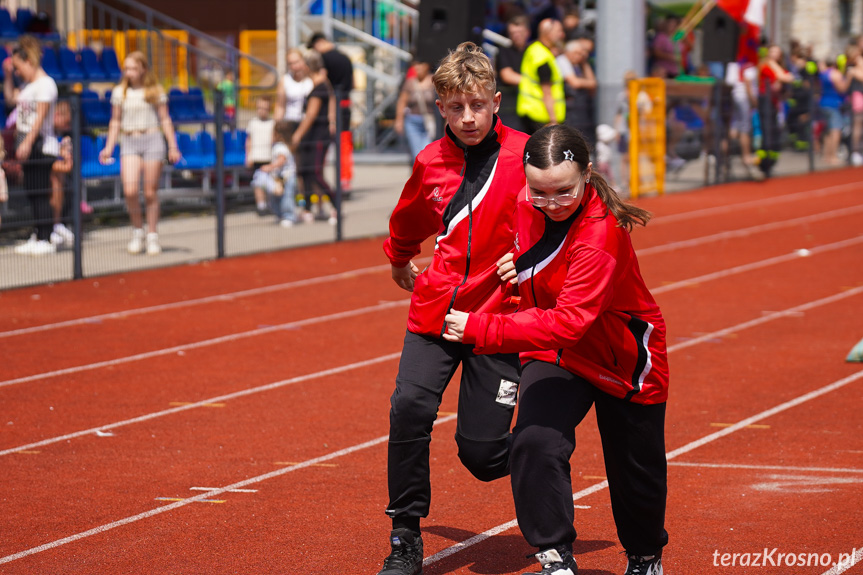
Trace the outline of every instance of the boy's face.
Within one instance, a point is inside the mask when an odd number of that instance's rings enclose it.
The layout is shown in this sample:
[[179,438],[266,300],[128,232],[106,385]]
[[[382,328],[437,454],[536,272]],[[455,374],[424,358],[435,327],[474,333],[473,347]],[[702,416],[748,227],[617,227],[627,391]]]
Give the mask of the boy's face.
[[257,117],[262,120],[267,119],[269,115],[270,105],[268,101],[262,100],[258,100],[256,104],[256,109]]
[[484,139],[492,127],[493,123],[493,115],[498,111],[501,98],[501,92],[493,93],[489,90],[481,88],[478,93],[470,93],[456,92],[437,100],[436,103],[443,117],[454,134],[461,142],[468,146],[477,145]]

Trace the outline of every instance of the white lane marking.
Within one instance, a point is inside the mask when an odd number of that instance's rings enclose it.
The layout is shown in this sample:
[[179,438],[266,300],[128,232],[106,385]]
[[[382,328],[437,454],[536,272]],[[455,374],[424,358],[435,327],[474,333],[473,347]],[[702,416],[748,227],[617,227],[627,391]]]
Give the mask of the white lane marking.
[[834,468],[793,466],[764,465],[736,464],[685,462],[676,462],[669,462],[669,465],[684,467],[692,467],[722,469],[740,469],[751,470],[803,472],[822,473],[863,473],[863,469],[847,468]]
[[0,338],[34,333],[73,326],[94,323],[112,319],[122,319],[139,315],[182,308],[211,303],[229,301],[240,298],[261,295],[279,291],[306,287],[319,284],[353,278],[358,276],[391,270],[390,265],[379,265],[333,274],[234,292],[146,307],[79,318],[71,320],[1,332]]
[[[190,504],[208,499],[239,489],[318,464],[378,445],[387,441],[389,436],[383,436],[287,467],[234,483],[230,485],[208,491],[196,496],[116,521],[48,543],[10,555],[0,558],[0,565],[41,552],[45,551],[120,527],[129,524],[180,508]],[[457,415],[451,415],[437,420],[434,426],[456,420]]]
[[839,561],[830,569],[821,575],[839,575],[845,572],[849,569],[863,560],[863,546],[854,550],[853,554],[849,553],[847,557],[843,557],[840,553]]
[[[795,252],[738,266],[667,284],[650,290],[653,295],[664,293],[685,287],[691,286],[763,268],[782,263],[799,259],[801,257]],[[863,235],[816,247],[810,248],[811,254],[822,253],[839,249],[863,243]]]
[[258,336],[278,331],[293,329],[330,321],[339,320],[364,314],[408,305],[410,300],[399,300],[322,316],[318,316],[305,319],[210,339],[147,352],[130,356],[37,374],[4,381],[0,381],[1,387],[47,378],[65,375],[147,359],[224,343],[230,343],[241,339]]
[[[711,434],[666,454],[669,460],[744,428],[751,423],[761,420],[847,385],[859,379],[863,379],[863,370],[855,374],[767,410],[743,420],[721,432]],[[445,549],[426,559],[423,565],[429,565],[466,548],[481,542],[492,536],[516,527],[518,523],[514,520],[495,527]],[[573,494],[573,500],[576,501],[604,489],[609,485],[606,480]],[[830,571],[822,575],[834,575],[834,572]],[[836,574],[843,572],[839,570]]]
[[242,390],[213,398],[203,400],[117,422],[60,436],[50,438],[25,445],[0,451],[0,456],[31,449],[37,446],[42,446],[89,435],[101,430],[114,429],[205,406],[215,401],[225,401],[279,388],[297,383],[329,376],[397,359],[402,354],[398,352],[341,366],[256,387]]
[[[248,297],[346,279],[389,270],[391,266],[384,264],[329,275],[205,297],[201,298],[91,316],[60,322],[0,332],[1,338],[99,322],[112,319],[121,319],[138,315]],[[766,205],[773,206],[781,203],[841,192],[860,189],[860,183],[850,183],[820,189],[753,201],[657,217],[651,220],[652,225],[671,223],[678,220],[687,220],[699,217],[707,217],[722,213]],[[726,234],[745,235],[764,226],[756,226],[730,232],[681,241],[638,250],[639,254],[650,254],[694,245],[727,238]],[[842,210],[832,210],[824,213],[786,221],[799,223],[807,218],[821,219],[841,215]],[[431,258],[419,258],[415,263],[428,262]],[[845,213],[859,208],[851,207],[846,209]],[[783,226],[782,222],[766,225]]]
[[807,200],[815,196],[825,196],[838,193],[859,191],[862,187],[860,182],[851,182],[812,190],[807,190],[795,193],[745,202],[712,207],[663,216],[658,216],[650,221],[651,225],[671,223],[681,220],[687,221],[699,217],[712,217],[718,214],[732,212],[739,213],[741,209],[761,207],[774,207],[779,204],[800,200]]
[[[755,234],[829,219],[838,217],[849,216],[863,211],[863,205],[859,205],[816,214],[812,214],[802,217],[779,221],[733,230],[724,231],[718,233],[641,249],[637,250],[639,256],[651,255],[725,240],[735,238],[747,237]],[[801,253],[797,249],[797,255],[810,255]]]

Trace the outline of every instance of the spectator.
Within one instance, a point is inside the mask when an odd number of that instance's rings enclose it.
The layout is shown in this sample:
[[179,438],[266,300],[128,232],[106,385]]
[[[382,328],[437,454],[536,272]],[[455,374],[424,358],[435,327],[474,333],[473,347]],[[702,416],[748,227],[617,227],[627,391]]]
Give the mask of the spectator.
[[521,65],[530,37],[530,22],[528,17],[524,15],[516,15],[507,22],[507,35],[513,44],[508,47],[503,47],[498,51],[497,62],[498,88],[502,95],[500,108],[498,114],[503,123],[508,126],[520,126],[520,121],[516,109],[518,94],[518,87],[521,80]]
[[651,70],[657,70],[661,72],[659,77],[666,78],[673,78],[677,76],[680,70],[680,66],[675,52],[675,48],[672,36],[679,23],[679,19],[675,16],[669,16],[660,20],[657,29],[656,34],[650,46],[650,53],[652,61],[651,66]]
[[565,124],[577,129],[587,141],[591,150],[595,149],[596,139],[596,128],[594,108],[594,96],[597,86],[597,82],[593,71],[588,61],[588,53],[583,43],[579,40],[571,40],[565,44],[564,53],[557,57],[556,61],[565,82],[566,108]]
[[[22,165],[24,187],[29,201],[36,231],[26,243],[16,246],[14,251],[19,254],[40,255],[54,253],[57,247],[49,241],[52,230],[51,197],[51,167],[59,153],[59,145],[54,133],[53,125],[55,104],[58,94],[56,83],[45,72],[41,66],[42,51],[38,40],[30,36],[22,36],[11,57],[3,61],[4,79],[4,95],[7,104],[14,104],[17,117],[15,140],[16,144],[15,157]],[[14,87],[13,71],[24,82],[19,90]]]
[[809,139],[812,126],[812,119],[810,111],[813,87],[817,81],[817,64],[810,60],[809,50],[798,43],[792,42],[793,47],[789,63],[789,70],[794,78],[787,103],[786,123],[790,139],[797,150],[806,150],[809,146]]
[[[310,222],[316,218],[328,220],[330,224],[335,224],[338,206],[329,205],[327,210],[325,197],[329,198],[329,203],[338,202],[324,176],[324,163],[327,150],[335,133],[335,103],[321,55],[315,51],[311,51],[304,56],[314,85],[306,100],[302,119],[291,140],[292,148],[298,152],[298,174],[304,196],[302,217],[303,221]],[[318,203],[316,216],[313,212],[314,203]]]
[[303,112],[306,98],[311,91],[314,83],[309,76],[309,70],[302,52],[298,49],[294,48],[288,51],[286,58],[289,70],[277,87],[275,108],[273,116],[275,121],[284,119],[299,122],[303,119]]
[[223,94],[224,116],[229,125],[233,126],[235,120],[236,108],[236,90],[234,70],[228,67],[224,72],[223,79],[216,85],[216,89]]
[[846,50],[847,62],[846,71],[851,110],[851,154],[850,158],[852,165],[857,166],[863,165],[863,154],[861,154],[861,139],[863,139],[863,57],[858,43],[850,43]]
[[65,199],[67,175],[71,172],[73,165],[71,131],[71,112],[68,100],[56,102],[54,117],[54,127],[56,135],[60,140],[58,157],[52,165],[51,178],[51,204],[53,216],[53,230],[50,236],[51,243],[58,247],[64,245],[71,246],[74,242],[74,233],[62,223]]
[[755,66],[745,63],[732,62],[727,64],[725,81],[731,87],[732,106],[728,137],[739,142],[742,162],[747,173],[751,178],[759,178],[761,173],[755,169],[755,164],[752,152],[752,112],[757,103],[757,89],[758,71]]
[[[162,251],[157,230],[160,208],[157,192],[167,144],[167,158],[172,165],[181,160],[172,123],[167,108],[167,96],[149,66],[146,56],[141,52],[135,51],[128,54],[123,63],[123,78],[120,84],[113,89],[111,96],[112,113],[105,147],[98,156],[102,164],[113,163],[112,153],[119,136],[121,159],[121,176],[126,203],[133,229],[132,238],[126,247],[129,254],[139,254],[146,249],[147,255],[158,255]],[[143,221],[138,193],[142,174],[146,211],[147,233],[143,230]]]
[[624,74],[623,79],[624,85],[622,90],[618,93],[615,103],[615,114],[612,128],[613,127],[618,134],[617,143],[620,160],[620,183],[617,188],[622,192],[629,193],[629,163],[630,159],[629,155],[630,121],[630,83],[638,78],[636,74],[633,70],[627,70]]
[[756,151],[758,165],[765,177],[769,177],[775,164],[778,160],[780,145],[779,111],[784,87],[793,82],[795,77],[782,66],[783,57],[781,48],[776,45],[770,45],[767,49],[759,66],[758,116],[760,121],[761,137],[760,147]]
[[[251,119],[247,125],[245,146],[246,156],[246,167],[252,170],[253,174],[259,170],[262,166],[271,162],[272,158],[271,152],[275,122],[270,116],[270,97],[262,96],[256,100],[256,116]],[[265,216],[268,210],[265,190],[255,188],[256,209],[259,216]]]
[[560,51],[563,38],[563,28],[560,21],[547,19],[540,22],[538,39],[527,47],[522,61],[517,110],[522,122],[523,131],[530,134],[546,124],[562,123],[565,119],[565,104],[564,81],[555,60],[555,51]]
[[566,42],[579,39],[584,36],[584,32],[581,28],[581,21],[579,12],[576,7],[570,7],[563,12],[562,23],[564,30],[565,38]]
[[432,140],[436,139],[438,110],[435,104],[436,94],[432,80],[430,63],[422,61],[414,61],[413,66],[414,74],[409,74],[403,84],[396,105],[395,131],[406,138],[411,155],[411,165],[415,161],[416,157]]
[[329,81],[335,94],[337,105],[340,111],[341,132],[339,136],[341,156],[340,160],[341,186],[344,191],[349,192],[353,175],[353,144],[351,128],[351,93],[354,86],[353,65],[349,57],[335,47],[336,46],[321,33],[314,33],[308,43],[308,47],[320,53],[322,57]]
[[276,216],[276,221],[283,227],[288,228],[293,226],[296,221],[295,216],[295,191],[296,167],[293,155],[289,148],[289,143],[297,127],[297,123],[287,120],[275,122],[271,138],[273,142],[270,162],[259,167],[253,175],[252,185],[254,189],[255,197],[265,194],[269,197],[273,212]]
[[841,110],[850,81],[846,81],[846,78],[837,66],[836,59],[821,63],[819,74],[821,92],[819,103],[820,113],[825,123],[825,133],[822,154],[822,158],[828,166],[836,166],[841,163],[838,152],[845,120]]

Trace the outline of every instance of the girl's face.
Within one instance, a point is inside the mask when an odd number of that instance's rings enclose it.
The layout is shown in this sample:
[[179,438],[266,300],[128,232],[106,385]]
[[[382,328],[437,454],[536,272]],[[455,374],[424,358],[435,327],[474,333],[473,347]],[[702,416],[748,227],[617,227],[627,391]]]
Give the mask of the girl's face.
[[131,85],[137,85],[142,81],[144,73],[144,67],[137,59],[129,57],[124,60],[123,70],[124,76],[128,80]]
[[[559,164],[543,169],[538,168],[529,164],[524,167],[530,196],[534,204],[546,204],[538,207],[553,221],[563,221],[570,217],[578,208],[584,195],[586,184],[590,177],[592,166],[591,162],[583,172],[575,161],[565,160]],[[559,202],[569,204],[561,206]]]
[[13,55],[11,59],[15,74],[25,82],[29,82],[32,81],[36,73],[36,68],[33,64],[17,55]]
[[287,62],[290,73],[295,80],[301,80],[308,76],[308,69],[304,59],[298,54],[292,53],[287,56]]

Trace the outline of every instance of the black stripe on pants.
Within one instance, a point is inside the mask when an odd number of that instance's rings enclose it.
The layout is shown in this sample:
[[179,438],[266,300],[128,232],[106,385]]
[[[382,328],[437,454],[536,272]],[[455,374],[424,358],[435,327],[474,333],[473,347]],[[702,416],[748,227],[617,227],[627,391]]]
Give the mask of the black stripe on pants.
[[480,480],[490,481],[509,474],[509,450],[510,428],[514,411],[515,388],[509,400],[498,397],[503,381],[517,383],[519,374],[518,354],[475,355],[472,346],[406,332],[395,389],[391,397],[390,430],[388,449],[388,484],[390,501],[386,512],[395,522],[400,519],[426,517],[429,512],[431,493],[429,474],[429,448],[432,428],[445,390],[460,364],[462,368],[456,434],[459,458],[468,470]]
[[615,398],[599,390],[582,378],[552,364],[532,361],[525,366],[522,374],[517,422],[514,430],[511,459],[513,492],[518,523],[527,542],[541,550],[561,545],[571,546],[577,535],[574,523],[570,459],[575,448],[575,429],[594,404],[601,437],[614,519],[621,544],[630,554],[651,555],[659,552],[669,539],[664,527],[667,484],[664,433],[665,404],[645,406]]

